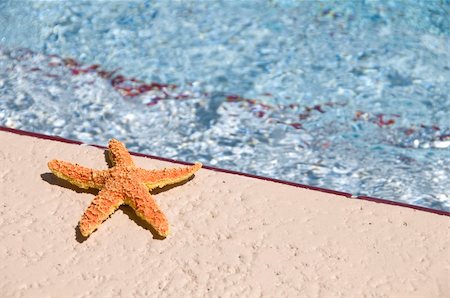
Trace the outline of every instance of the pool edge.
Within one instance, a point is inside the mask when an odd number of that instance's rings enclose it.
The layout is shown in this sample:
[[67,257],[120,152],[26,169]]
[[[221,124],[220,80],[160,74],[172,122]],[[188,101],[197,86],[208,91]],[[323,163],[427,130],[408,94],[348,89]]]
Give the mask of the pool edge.
[[[208,166],[203,166],[204,169],[230,174],[236,175],[283,184],[295,187],[313,190],[336,195],[346,197],[346,198],[360,200],[408,208],[416,210],[450,217],[450,212],[419,206],[368,196],[354,196],[350,193],[319,187],[307,185],[289,181],[240,172],[231,170]],[[8,127],[0,126],[0,131],[2,131],[26,136],[55,141],[72,144],[77,144],[79,145],[84,144],[96,147],[102,149],[106,149],[105,146],[94,144],[89,144],[61,137],[32,132]],[[152,155],[135,152],[130,152],[132,155],[150,158],[163,161],[186,165],[192,163]]]

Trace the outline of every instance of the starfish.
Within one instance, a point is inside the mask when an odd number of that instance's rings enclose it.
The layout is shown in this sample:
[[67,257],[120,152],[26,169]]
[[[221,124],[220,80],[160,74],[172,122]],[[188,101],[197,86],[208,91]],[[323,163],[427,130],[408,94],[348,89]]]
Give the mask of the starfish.
[[148,170],[136,167],[124,144],[115,139],[111,139],[108,146],[109,156],[113,166],[106,170],[97,170],[58,160],[52,160],[47,164],[53,174],[81,188],[87,189],[92,188],[101,190],[84,213],[79,223],[79,228],[82,235],[86,238],[93,232],[111,215],[123,204],[131,206],[139,217],[152,226],[160,236],[166,237],[170,231],[167,219],[150,194],[151,190],[184,181],[192,176],[195,172],[201,168],[202,164],[198,163],[184,168],[176,168],[156,170]]

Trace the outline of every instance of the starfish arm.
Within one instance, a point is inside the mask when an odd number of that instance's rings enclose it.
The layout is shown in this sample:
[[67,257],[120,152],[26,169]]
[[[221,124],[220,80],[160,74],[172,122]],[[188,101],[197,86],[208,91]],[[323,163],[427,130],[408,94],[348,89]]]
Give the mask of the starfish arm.
[[202,163],[196,163],[193,165],[188,167],[182,168],[173,168],[169,169],[167,168],[160,170],[152,170],[138,169],[140,177],[149,190],[157,188],[161,188],[167,185],[176,183],[181,182],[187,179],[193,175],[197,171],[202,167]]
[[134,188],[132,193],[129,198],[125,199],[125,203],[133,208],[138,216],[152,226],[160,236],[166,237],[169,233],[169,228],[167,219],[163,212],[160,209],[150,194],[147,188],[143,184],[139,184]]
[[85,237],[87,237],[99,227],[101,223],[107,219],[110,215],[114,213],[117,209],[123,202],[123,197],[119,193],[111,191],[104,187],[94,199],[83,215],[79,223],[79,227],[81,234]]
[[48,162],[48,167],[52,172],[53,174],[62,179],[66,180],[72,184],[84,189],[91,188],[95,188],[99,189],[105,184],[104,173],[106,171],[99,171],[84,167],[77,164],[56,160],[51,160],[53,161]]
[[109,143],[109,152],[110,158],[113,164],[113,165],[124,166],[134,166],[134,163],[131,157],[124,144],[119,141],[115,139],[111,139]]

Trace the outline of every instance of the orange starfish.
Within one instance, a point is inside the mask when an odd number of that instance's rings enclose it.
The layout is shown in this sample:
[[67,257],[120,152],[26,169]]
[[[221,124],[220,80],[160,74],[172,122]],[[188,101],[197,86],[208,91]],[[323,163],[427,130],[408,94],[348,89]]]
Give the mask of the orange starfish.
[[114,167],[106,170],[96,170],[57,160],[53,160],[48,163],[48,168],[57,176],[83,189],[95,188],[100,190],[98,194],[83,215],[79,223],[79,228],[83,236],[87,237],[99,227],[101,223],[117,210],[120,205],[125,204],[131,206],[135,211],[137,215],[151,225],[159,235],[166,237],[169,232],[168,221],[150,194],[150,190],[181,182],[192,176],[195,172],[201,168],[202,164],[198,163],[185,168],[179,168],[155,170],[147,170],[136,167],[124,144],[114,138],[109,141],[109,155]]

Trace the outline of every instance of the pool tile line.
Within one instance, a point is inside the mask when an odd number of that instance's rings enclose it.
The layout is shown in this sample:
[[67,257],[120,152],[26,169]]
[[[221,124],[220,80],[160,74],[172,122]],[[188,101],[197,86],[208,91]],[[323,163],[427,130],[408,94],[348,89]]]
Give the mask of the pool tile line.
[[[379,198],[367,196],[355,196],[349,193],[339,191],[325,188],[312,186],[289,181],[277,179],[251,174],[230,170],[214,167],[204,165],[203,168],[214,171],[247,177],[262,180],[278,183],[301,188],[313,190],[345,197],[349,199],[355,199],[403,207],[450,217],[450,212],[423,207]],[[99,148],[100,149],[107,149],[107,147],[94,144],[89,144],[57,136],[46,135],[44,134],[0,126],[0,131],[3,131],[26,136],[72,144],[83,145],[87,145]],[[192,164],[192,163],[146,154],[134,152],[130,152],[131,155],[150,158],[162,161],[165,161],[179,164],[188,165]]]
[[434,213],[440,215],[449,216],[450,218],[450,212],[442,210],[433,209],[425,207],[413,205],[405,203],[397,202],[379,198],[368,196],[358,196],[357,199],[374,202],[403,207],[410,208],[420,211],[429,212]]

